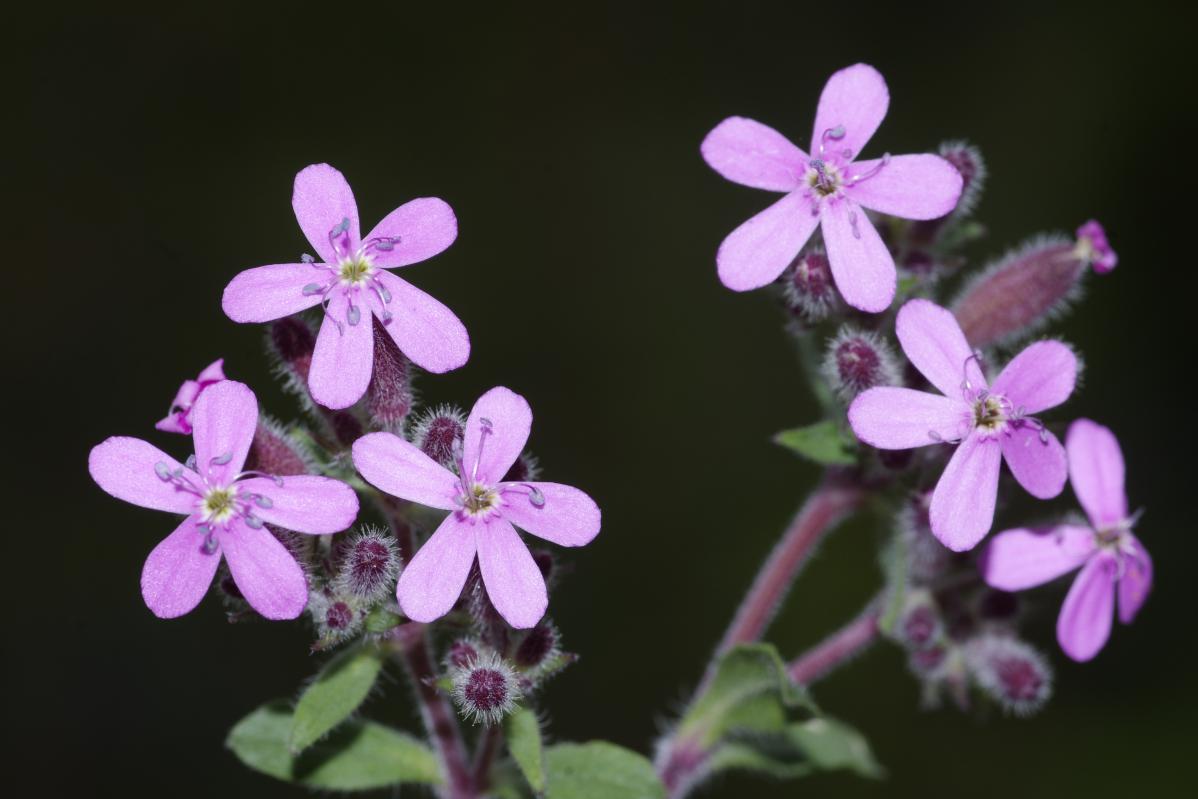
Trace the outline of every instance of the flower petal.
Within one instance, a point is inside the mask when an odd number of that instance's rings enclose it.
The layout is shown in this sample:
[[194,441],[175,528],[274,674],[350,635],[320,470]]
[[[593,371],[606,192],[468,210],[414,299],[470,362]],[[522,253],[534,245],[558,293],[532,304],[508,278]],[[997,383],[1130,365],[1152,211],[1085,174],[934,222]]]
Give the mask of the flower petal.
[[1110,429],[1083,417],[1073,422],[1067,432],[1066,445],[1071,483],[1077,497],[1094,527],[1101,528],[1116,524],[1127,518],[1127,502],[1125,490],[1125,465],[1118,441]]
[[954,551],[966,551],[971,549],[988,533],[993,521],[1001,459],[1001,448],[996,441],[983,439],[976,435],[971,435],[958,446],[934,490],[930,508],[931,530],[941,542]]
[[372,239],[383,237],[400,239],[391,250],[371,249],[371,255],[375,265],[387,268],[399,267],[426,260],[447,249],[456,239],[458,232],[456,216],[450,206],[440,198],[416,198],[398,207],[380,221],[364,240],[363,244],[369,244]]
[[739,184],[772,191],[789,192],[797,188],[807,168],[808,155],[776,130],[754,120],[741,117],[729,117],[721,122],[706,136],[701,145],[701,153],[708,165],[725,178]]
[[959,439],[968,429],[968,408],[962,401],[935,394],[899,387],[876,387],[864,391],[854,399],[847,412],[850,425],[858,438],[871,446],[883,449],[906,449]]
[[889,307],[895,295],[897,277],[893,257],[863,210],[847,199],[834,202],[823,202],[821,212],[821,223],[828,260],[837,288],[848,304],[860,310],[872,313],[881,312]]
[[889,94],[886,82],[877,70],[866,64],[856,64],[834,73],[825,85],[819,101],[813,134],[811,151],[814,157],[820,157],[820,146],[825,132],[840,127],[844,128],[843,138],[826,140],[825,152],[850,150],[847,161],[857,157],[885,117],[888,108]]
[[329,233],[345,219],[349,219],[350,251],[356,250],[360,241],[360,227],[356,203],[351,188],[342,174],[330,165],[322,163],[308,166],[299,172],[295,178],[292,203],[297,220],[308,241],[318,254],[320,260],[326,263],[337,264],[339,259],[330,241]]
[[500,517],[492,517],[484,524],[476,527],[479,566],[488,596],[498,612],[513,627],[519,629],[531,628],[542,618],[547,608],[547,593],[544,578],[527,547],[509,522]]
[[1102,648],[1108,639],[1112,624],[1114,608],[1116,561],[1109,554],[1101,553],[1089,560],[1078,575],[1067,595],[1058,618],[1057,629],[1058,642],[1065,653],[1075,661],[1083,662],[1092,659]]
[[1095,538],[1092,529],[1079,525],[1062,525],[1046,530],[1036,530],[1024,528],[1009,529],[996,534],[989,543],[981,559],[979,566],[983,578],[990,586],[1005,591],[1017,591],[1041,585],[1081,566],[1095,552]]
[[182,466],[178,461],[147,442],[132,437],[110,437],[92,449],[89,455],[89,472],[97,484],[111,496],[142,507],[177,513],[191,513],[198,502],[198,496],[160,478],[156,471],[156,464],[163,463],[172,471],[181,468],[196,485],[201,484],[198,475]]
[[1151,558],[1138,540],[1133,537],[1135,553],[1124,561],[1124,574],[1119,578],[1118,593],[1118,605],[1120,621],[1125,624],[1131,623],[1149,594],[1153,580],[1153,566]]
[[443,616],[454,606],[461,593],[475,556],[475,525],[459,519],[456,513],[450,513],[402,571],[397,586],[397,599],[405,615],[415,621],[428,623]]
[[876,168],[876,173],[846,188],[846,194],[861,205],[875,211],[906,219],[923,220],[939,218],[951,212],[956,206],[963,188],[963,177],[951,163],[935,154],[890,156],[883,167],[881,160],[854,162],[849,169],[850,176],[867,175]]
[[950,311],[927,300],[915,299],[905,303],[898,313],[896,321],[896,334],[907,357],[925,378],[946,396],[953,398],[963,397],[963,386],[967,382],[975,389],[984,388],[987,382],[956,319]]
[[1010,361],[995,380],[992,388],[994,392],[1007,397],[1017,409],[1029,414],[1036,413],[1063,403],[1071,394],[1076,383],[1077,361],[1071,349],[1058,341],[1047,340],[1032,343]]
[[371,303],[375,313],[381,320],[385,310],[392,314],[391,321],[383,325],[399,349],[411,360],[426,371],[439,374],[461,367],[468,360],[470,352],[470,338],[463,324],[451,310],[433,297],[393,274],[383,271],[377,276],[390,293],[390,302],[384,304],[377,295],[371,295]]
[[538,507],[529,500],[529,493],[518,487],[510,488],[503,496],[505,503],[501,514],[518,527],[534,535],[562,546],[572,547],[585,545],[595,538],[601,527],[601,512],[594,500],[579,489],[566,485],[548,482],[531,482],[522,484],[536,489],[544,500],[544,504]]
[[[493,388],[480,397],[472,409],[464,432],[463,464],[468,473],[466,478],[492,484],[501,480],[520,455],[529,437],[532,420],[531,410],[524,397],[501,386]],[[484,425],[483,418],[489,421],[488,433],[483,433]]]
[[718,276],[724,286],[735,291],[746,291],[762,287],[773,281],[784,271],[813,233],[820,220],[803,192],[792,192],[742,224],[726,237],[716,255]]
[[242,382],[227,380],[211,386],[200,394],[191,412],[197,471],[206,476],[210,483],[226,485],[241,471],[252,443],[258,420],[258,404],[254,393]]
[[223,369],[224,358],[220,358],[213,362],[204,369],[197,378],[197,382],[203,387],[210,383],[220,382],[226,379]]
[[352,456],[355,467],[367,482],[390,495],[433,508],[450,510],[456,507],[454,499],[460,492],[458,478],[414,445],[389,432],[374,432],[358,438],[352,446]]
[[288,549],[265,528],[252,529],[237,521],[226,528],[218,528],[217,536],[235,583],[248,603],[264,617],[275,620],[294,619],[302,613],[308,601],[307,581],[302,569]]
[[339,480],[313,475],[294,475],[280,478],[282,485],[269,478],[251,478],[237,482],[240,494],[252,493],[260,496],[269,507],[264,507],[256,501],[251,510],[255,516],[266,522],[295,532],[313,534],[332,534],[346,529],[355,521],[359,508],[359,501],[353,489]]
[[144,600],[153,613],[160,618],[173,618],[181,616],[193,610],[207,593],[221,559],[220,547],[210,553],[204,551],[205,532],[197,528],[198,518],[189,516],[169,535],[156,546],[145,561],[141,577],[141,589]]
[[1054,434],[1046,430],[1042,431],[1030,424],[1019,424],[1001,439],[1001,446],[1005,460],[1016,479],[1027,492],[1038,499],[1048,499],[1058,496],[1064,488],[1068,472],[1065,450]]
[[313,398],[319,404],[332,409],[342,409],[353,405],[366,392],[373,367],[373,327],[369,308],[355,304],[358,314],[357,324],[349,324],[349,302],[345,293],[337,289],[333,294],[328,305],[328,309],[318,334],[309,374],[309,388]]
[[304,294],[304,286],[315,283],[323,285],[327,282],[327,276],[311,265],[290,263],[262,266],[242,271],[225,287],[222,299],[222,309],[231,320],[241,323],[257,323],[269,321],[294,314],[317,305],[321,300],[321,293]]

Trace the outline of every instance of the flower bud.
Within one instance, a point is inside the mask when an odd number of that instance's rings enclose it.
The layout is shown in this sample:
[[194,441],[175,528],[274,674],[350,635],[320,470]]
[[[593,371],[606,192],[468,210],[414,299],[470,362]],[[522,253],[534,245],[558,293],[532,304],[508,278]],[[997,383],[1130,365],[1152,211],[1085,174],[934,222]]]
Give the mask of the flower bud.
[[838,296],[827,257],[821,250],[814,250],[797,256],[784,272],[782,277],[783,291],[786,302],[792,311],[809,321],[818,321],[827,317],[836,306]]
[[1089,264],[1105,258],[1087,237],[1076,244],[1061,236],[1042,236],[1031,240],[984,270],[969,282],[951,308],[971,346],[977,348],[1009,343],[1034,332],[1055,316],[1067,309],[1079,292],[1079,281]]
[[244,469],[279,476],[308,474],[310,470],[304,453],[285,431],[280,423],[268,417],[262,417],[257,426]]
[[829,343],[823,365],[824,377],[846,403],[870,387],[897,385],[901,382],[896,358],[888,345],[874,333],[861,331],[849,326],[843,326]]
[[443,405],[424,413],[415,425],[413,432],[413,444],[435,461],[448,469],[456,470],[454,459],[454,442],[463,438],[465,427],[465,417],[462,412],[453,406]]
[[343,642],[354,636],[363,624],[366,615],[352,598],[320,591],[310,592],[308,609],[317,633],[317,639],[312,649],[325,649]]
[[464,669],[479,658],[479,645],[472,640],[461,639],[452,644],[446,654],[445,660],[450,669]]
[[913,649],[921,649],[926,648],[938,639],[942,632],[939,612],[927,591],[913,591],[907,599],[906,606],[897,628],[899,638],[906,647]]
[[503,479],[506,482],[525,482],[536,481],[540,475],[540,467],[538,459],[530,453],[524,452],[512,465]]
[[967,662],[975,683],[1009,713],[1021,716],[1027,716],[1039,710],[1051,695],[1053,674],[1045,658],[1038,652],[1022,641],[1005,635],[983,635],[970,642],[967,648]]
[[1108,273],[1116,267],[1119,258],[1111,247],[1101,224],[1095,220],[1090,220],[1076,230],[1077,242],[1076,249],[1080,257],[1092,266],[1095,272],[1102,274]]
[[559,636],[557,630],[551,623],[543,621],[528,631],[517,647],[513,657],[516,667],[524,671],[535,671],[541,666],[554,660],[559,653]]
[[398,348],[376,316],[373,327],[374,340],[373,359],[373,369],[367,392],[367,411],[374,426],[378,429],[399,433],[412,407],[413,397],[411,382],[411,364]]
[[987,173],[986,165],[978,148],[964,141],[943,142],[939,149],[939,155],[950,163],[962,177],[962,190],[956,206],[949,214],[935,219],[913,222],[909,232],[909,238],[913,244],[924,246],[933,244],[950,223],[958,221],[972,213],[980,198]]
[[306,395],[306,385],[316,341],[315,335],[310,326],[302,318],[291,316],[271,322],[268,329],[268,341],[271,352],[277,360],[277,368],[288,378],[292,388],[298,393]]
[[476,723],[495,724],[514,709],[522,694],[516,673],[510,665],[492,652],[487,652],[461,668],[455,669],[451,676],[453,685],[452,696],[462,715]]
[[338,592],[351,595],[366,604],[370,604],[393,591],[399,568],[399,557],[396,543],[391,536],[378,529],[367,528],[348,539],[338,553],[338,573],[335,583]]
[[946,572],[954,560],[954,553],[937,540],[930,530],[929,511],[930,494],[926,492],[914,495],[898,514],[897,523],[907,559],[907,574],[912,582],[918,584],[928,584]]

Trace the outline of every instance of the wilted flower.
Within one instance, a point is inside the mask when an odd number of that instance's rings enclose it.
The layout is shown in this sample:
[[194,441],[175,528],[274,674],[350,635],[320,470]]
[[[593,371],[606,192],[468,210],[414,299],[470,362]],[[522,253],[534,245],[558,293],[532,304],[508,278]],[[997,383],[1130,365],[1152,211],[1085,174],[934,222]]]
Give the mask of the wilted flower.
[[177,392],[166,417],[155,424],[155,428],[161,431],[191,435],[192,431],[190,419],[191,410],[201,393],[208,387],[226,379],[223,370],[223,358],[215,361],[203,370],[195,380],[185,380]]

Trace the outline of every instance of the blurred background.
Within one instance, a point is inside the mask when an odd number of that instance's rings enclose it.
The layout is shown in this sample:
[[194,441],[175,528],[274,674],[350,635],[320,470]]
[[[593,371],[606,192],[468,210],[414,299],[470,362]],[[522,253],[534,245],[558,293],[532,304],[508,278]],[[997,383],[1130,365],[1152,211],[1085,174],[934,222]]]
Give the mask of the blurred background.
[[[604,508],[604,532],[591,547],[567,555],[573,573],[552,602],[553,615],[581,662],[550,685],[543,700],[557,740],[605,738],[645,752],[690,688],[762,559],[818,472],[770,442],[772,433],[816,418],[779,311],[767,292],[734,295],[717,284],[713,256],[721,238],[770,199],[722,180],[699,159],[698,142],[722,118],[737,113],[767,122],[806,147],[816,100],[829,73],[859,60],[877,65],[891,86],[891,110],[869,151],[920,152],[961,136],[979,145],[992,173],[978,213],[990,234],[970,251],[980,264],[1030,235],[1101,219],[1122,259],[1113,275],[1089,281],[1084,304],[1054,329],[1085,353],[1085,386],[1055,418],[1094,417],[1119,433],[1128,459],[1131,504],[1148,508],[1138,531],[1157,562],[1157,588],[1134,626],[1119,627],[1097,661],[1081,667],[1062,658],[1050,635],[1064,584],[1040,591],[1039,643],[1059,670],[1056,698],[1032,720],[923,711],[899,650],[885,644],[815,688],[820,703],[867,734],[891,777],[879,784],[836,773],[789,785],[728,776],[703,794],[710,797],[1192,795],[1193,689],[1194,538],[1188,383],[1192,361],[1190,211],[1194,79],[1184,24],[1152,10],[1040,4],[1030,14],[954,5],[736,4],[709,7],[614,5],[589,10],[388,4],[386,12],[328,5],[317,14],[247,3],[228,15],[207,6],[152,13],[49,10],[11,23],[5,129],[19,138],[6,160],[11,324],[7,346],[10,479],[4,656],[21,773],[37,774],[42,793],[299,796],[300,791],[244,769],[222,745],[228,726],[269,697],[293,695],[318,664],[302,624],[228,624],[214,596],[188,617],[162,623],[143,606],[137,583],[144,556],[171,527],[168,517],[110,500],[86,476],[87,449],[110,434],[140,435],[181,456],[189,442],[153,430],[180,382],[219,356],[275,416],[293,416],[295,404],[271,382],[260,327],[234,325],[219,310],[221,288],[242,268],[293,259],[307,249],[288,202],[296,170],[326,160],[347,174],[367,225],[412,196],[440,195],[457,210],[461,238],[444,254],[404,274],[459,313],[474,338],[467,368],[418,383],[424,399],[469,405],[481,391],[500,383],[526,394],[536,414],[531,444],[551,478],[587,488]],[[840,529],[805,572],[768,637],[791,656],[857,611],[880,583],[874,555],[881,522],[866,518]],[[414,727],[419,722],[399,685],[366,708],[369,714]]]

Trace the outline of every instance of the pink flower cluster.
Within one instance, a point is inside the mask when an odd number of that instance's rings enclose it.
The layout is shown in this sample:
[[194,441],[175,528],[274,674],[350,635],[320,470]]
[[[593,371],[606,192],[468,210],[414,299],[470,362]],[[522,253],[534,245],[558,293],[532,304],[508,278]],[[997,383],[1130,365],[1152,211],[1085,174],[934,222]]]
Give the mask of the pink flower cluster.
[[[196,607],[206,593],[223,558],[239,593],[262,617],[295,619],[309,603],[309,586],[303,569],[281,539],[286,532],[327,536],[350,528],[358,516],[359,498],[347,483],[320,475],[274,475],[244,469],[260,423],[257,400],[247,385],[226,379],[221,359],[181,386],[159,430],[193,435],[194,454],[182,463],[139,438],[112,437],[92,449],[88,464],[93,479],[108,493],[135,505],[184,515],[182,523],[149,554],[141,576],[142,594],[149,608],[161,618],[181,616]],[[430,258],[447,248],[457,236],[457,218],[440,198],[420,198],[400,206],[362,237],[354,195],[341,173],[324,163],[304,168],[296,178],[292,203],[300,226],[318,257],[249,269],[233,279],[224,292],[223,309],[236,322],[266,322],[320,306],[323,317],[307,377],[311,398],[328,409],[345,409],[362,399],[371,380],[376,329],[381,329],[408,359],[432,373],[446,372],[464,365],[471,349],[465,326],[444,305],[389,271]],[[446,613],[456,602],[476,557],[490,601],[513,627],[532,628],[547,611],[545,579],[513,526],[566,547],[586,544],[600,532],[600,510],[584,492],[563,484],[506,479],[529,437],[532,415],[525,398],[501,386],[488,392],[475,405],[461,437],[452,440],[456,471],[446,468],[403,439],[389,433],[369,433],[353,443],[353,462],[367,481],[387,493],[449,513],[399,577],[396,597],[410,619],[428,622]]]

